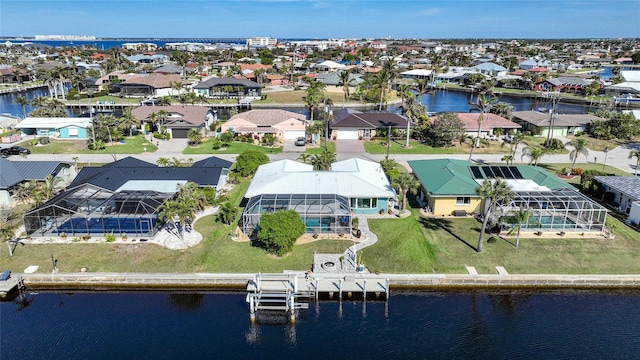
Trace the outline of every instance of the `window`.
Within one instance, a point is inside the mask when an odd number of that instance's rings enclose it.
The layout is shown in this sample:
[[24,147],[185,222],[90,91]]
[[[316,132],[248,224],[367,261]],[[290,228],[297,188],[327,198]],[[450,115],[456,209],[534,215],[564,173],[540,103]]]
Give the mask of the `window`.
[[378,206],[377,201],[379,200],[376,198],[351,198],[350,201],[351,208],[366,209],[373,208],[377,208]]
[[69,128],[68,131],[68,136],[78,136],[78,128]]
[[456,205],[469,205],[470,203],[470,197],[457,197],[456,200]]

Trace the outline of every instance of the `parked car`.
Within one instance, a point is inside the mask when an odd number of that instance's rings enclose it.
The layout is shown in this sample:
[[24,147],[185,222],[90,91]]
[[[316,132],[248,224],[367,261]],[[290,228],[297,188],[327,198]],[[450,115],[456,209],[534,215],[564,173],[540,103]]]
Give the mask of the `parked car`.
[[298,137],[297,139],[296,137],[295,144],[297,146],[305,146],[306,142],[306,139],[303,137]]
[[32,152],[28,149],[20,146],[14,146],[6,148],[0,149],[0,153],[4,156],[14,155],[25,154],[29,154]]

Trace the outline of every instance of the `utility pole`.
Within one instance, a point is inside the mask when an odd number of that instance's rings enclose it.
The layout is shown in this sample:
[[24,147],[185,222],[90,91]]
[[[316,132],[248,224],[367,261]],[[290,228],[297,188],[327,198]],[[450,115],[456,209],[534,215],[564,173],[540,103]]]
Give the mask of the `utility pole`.
[[609,150],[609,146],[605,146],[605,149],[604,147],[603,151],[605,155],[605,157],[604,159],[602,171],[604,172],[605,170],[606,163]]
[[559,101],[560,94],[558,90],[557,92],[549,93],[549,95],[551,103],[551,108],[549,112],[549,125],[547,139],[545,143],[545,145],[549,145],[553,137],[553,133],[554,117],[556,110],[556,106]]

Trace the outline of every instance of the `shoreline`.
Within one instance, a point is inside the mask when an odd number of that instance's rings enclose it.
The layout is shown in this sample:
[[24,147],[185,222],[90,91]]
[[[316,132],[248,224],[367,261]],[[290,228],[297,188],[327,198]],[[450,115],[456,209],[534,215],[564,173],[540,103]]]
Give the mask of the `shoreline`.
[[[453,290],[476,289],[550,290],[559,289],[640,289],[640,274],[607,275],[599,274],[578,274],[574,275],[552,274],[481,274],[477,275],[459,274],[385,274],[319,273],[311,276],[327,280],[335,279],[336,281],[347,276],[359,279],[389,281],[390,290]],[[236,274],[193,273],[189,274],[125,273],[66,273],[64,274],[14,274],[22,276],[25,285],[28,290],[130,291],[143,290],[213,290],[246,291],[247,285],[253,278],[255,274],[240,273]],[[295,272],[303,282],[305,274],[303,271]]]

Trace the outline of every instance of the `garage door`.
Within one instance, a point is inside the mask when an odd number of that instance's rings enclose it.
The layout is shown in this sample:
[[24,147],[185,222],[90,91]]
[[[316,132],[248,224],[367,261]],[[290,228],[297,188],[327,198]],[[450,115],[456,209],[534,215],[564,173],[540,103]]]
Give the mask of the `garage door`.
[[171,129],[172,137],[173,138],[188,138],[188,133],[189,129],[179,129],[173,128],[175,129]]
[[358,140],[359,138],[359,134],[358,130],[338,130],[337,137],[337,139],[342,140]]
[[305,131],[303,130],[287,130],[284,132],[284,136],[285,140],[294,140],[298,137],[305,137]]

